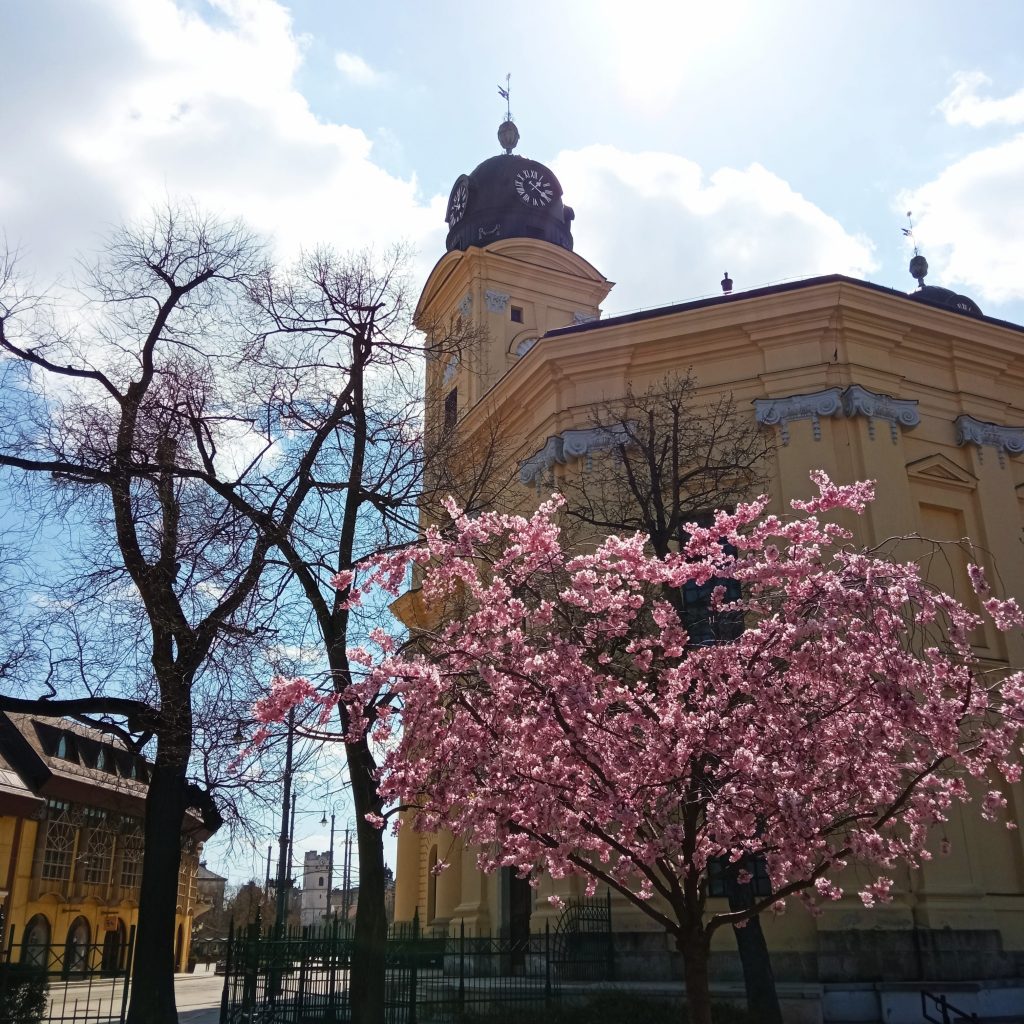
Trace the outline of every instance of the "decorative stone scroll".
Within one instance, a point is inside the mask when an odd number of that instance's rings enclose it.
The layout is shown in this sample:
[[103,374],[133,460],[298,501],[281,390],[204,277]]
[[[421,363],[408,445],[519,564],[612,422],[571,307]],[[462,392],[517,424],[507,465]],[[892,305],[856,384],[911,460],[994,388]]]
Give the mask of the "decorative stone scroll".
[[962,445],[970,443],[978,447],[979,460],[983,461],[983,447],[994,447],[997,451],[1000,466],[1005,466],[1005,454],[1016,455],[1024,453],[1024,427],[1002,426],[964,414],[957,417],[955,421],[957,445]]
[[783,445],[788,445],[790,438],[787,425],[794,420],[811,419],[815,441],[821,441],[820,417],[836,417],[842,414],[842,392],[838,386],[817,392],[772,399],[754,400],[755,412],[758,424],[769,426],[780,425]]
[[599,319],[599,315],[576,310],[573,314],[572,325],[579,325],[594,322]]
[[898,426],[909,430],[921,423],[916,400],[898,399],[871,391],[861,385],[851,384],[845,390],[835,387],[816,392],[773,399],[754,400],[757,423],[767,426],[780,425],[783,445],[788,445],[790,439],[788,425],[794,420],[811,419],[815,442],[821,440],[820,418],[825,417],[848,417],[865,416],[868,420],[868,431],[872,441],[875,437],[874,420],[879,419],[889,422],[893,444],[898,440]]
[[842,396],[843,410],[845,415],[850,418],[859,415],[867,416],[869,437],[875,439],[874,420],[879,419],[889,422],[892,442],[897,444],[899,427],[911,429],[919,425],[920,419],[917,400],[897,399],[890,396],[873,392],[861,385],[853,384],[846,388]]
[[623,423],[606,427],[598,427],[570,429],[549,437],[541,449],[520,464],[520,479],[523,484],[535,484],[540,487],[544,477],[556,463],[564,465],[571,460],[590,456],[594,451],[605,450],[621,443],[629,437],[628,427]]
[[484,295],[487,308],[490,313],[503,313],[510,297],[509,294],[499,292],[492,290],[487,290]]

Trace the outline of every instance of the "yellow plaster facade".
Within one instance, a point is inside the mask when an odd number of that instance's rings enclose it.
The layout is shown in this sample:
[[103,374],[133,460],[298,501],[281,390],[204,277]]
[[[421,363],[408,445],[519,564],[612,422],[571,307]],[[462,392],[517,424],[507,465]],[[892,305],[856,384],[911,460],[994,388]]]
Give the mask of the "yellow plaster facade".
[[[595,406],[692,368],[702,394],[712,398],[726,392],[769,432],[774,446],[770,490],[776,507],[810,493],[809,471],[823,467],[837,481],[876,479],[878,500],[855,526],[857,542],[868,545],[915,531],[943,541],[969,537],[981,548],[1002,589],[1024,602],[1024,460],[1024,328],[939,307],[903,293],[836,275],[604,320],[597,317],[611,284],[579,255],[548,241],[517,237],[446,253],[423,288],[416,317],[426,331],[461,315],[481,332],[471,352],[430,364],[427,383],[428,431],[456,421],[461,439],[500,435],[515,453],[508,475],[518,475],[511,503],[527,509],[582,467],[556,443],[565,431],[589,427]],[[1024,973],[1024,833],[985,823],[971,810],[955,814],[947,829],[954,851],[904,875],[895,903],[869,913],[856,897],[830,905],[817,919],[798,909],[763,923],[778,975],[799,980],[915,978],[945,971],[947,977],[1013,979]],[[546,895],[580,896],[580,881],[544,882],[536,893],[523,895],[508,874],[481,876],[473,852],[449,835],[421,835],[404,828],[398,843],[396,919],[445,928],[464,922],[468,934],[507,932],[527,898],[530,929],[541,931],[552,916]],[[983,632],[976,640],[979,652],[996,664],[1024,668],[1024,641]],[[654,924],[616,896],[613,903],[616,932],[652,932]],[[962,565],[936,569],[936,583],[963,592]],[[1008,794],[1012,816],[1024,819],[1024,789],[1018,784]],[[419,613],[413,593],[396,607],[411,626]],[[729,931],[719,931],[716,946],[724,954],[735,948]],[[452,866],[435,878],[429,870],[439,858]],[[669,947],[652,934],[648,950]]]
[[[137,923],[143,844],[143,815],[148,765],[113,739],[67,720],[0,713],[0,877],[5,951],[11,942],[11,959],[44,964],[52,971],[71,973],[124,971],[129,938]],[[209,906],[200,900],[196,885],[202,834],[183,835],[175,925],[175,971],[187,970],[193,920]]]

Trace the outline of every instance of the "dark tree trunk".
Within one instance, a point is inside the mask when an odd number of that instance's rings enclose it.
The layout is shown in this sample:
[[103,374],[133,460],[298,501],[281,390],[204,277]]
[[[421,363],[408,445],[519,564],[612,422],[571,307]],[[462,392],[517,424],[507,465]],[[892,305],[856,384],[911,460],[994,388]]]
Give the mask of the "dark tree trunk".
[[677,939],[677,945],[684,958],[684,976],[689,1024],[711,1024],[711,1008],[709,984],[709,942],[707,936],[699,932],[688,935],[684,934]]
[[[769,954],[759,916],[754,916],[742,927],[733,927],[742,967],[748,1008],[760,1024],[782,1024],[782,1016]],[[749,909],[753,904],[753,894],[750,884],[739,884],[734,877],[727,885],[730,910],[737,911]]]
[[177,1024],[173,969],[175,920],[181,852],[180,838],[186,806],[186,767],[178,758],[161,753],[162,742],[158,747],[146,799],[145,846],[130,1002],[126,1024]]
[[385,904],[385,880],[382,831],[365,820],[366,813],[380,813],[376,784],[373,774],[375,764],[365,738],[346,745],[348,764],[356,816],[358,860],[360,875],[359,897],[356,914],[350,988],[353,1024],[385,1024],[385,951],[388,925]]

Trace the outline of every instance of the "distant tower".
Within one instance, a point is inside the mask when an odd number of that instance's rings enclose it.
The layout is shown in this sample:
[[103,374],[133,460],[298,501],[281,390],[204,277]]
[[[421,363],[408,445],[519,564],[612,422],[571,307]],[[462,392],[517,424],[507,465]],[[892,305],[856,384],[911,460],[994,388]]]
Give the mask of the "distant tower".
[[301,898],[300,922],[303,927],[310,926],[320,927],[326,923],[328,885],[330,877],[330,857],[328,853],[319,853],[315,851],[307,851],[304,856]]

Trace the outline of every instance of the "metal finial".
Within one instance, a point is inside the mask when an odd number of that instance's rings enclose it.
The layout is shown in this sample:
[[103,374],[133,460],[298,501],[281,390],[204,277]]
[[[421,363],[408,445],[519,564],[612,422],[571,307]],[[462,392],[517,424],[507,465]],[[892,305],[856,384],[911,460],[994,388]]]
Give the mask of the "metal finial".
[[722,280],[721,283],[722,290],[724,294],[730,294],[733,288],[733,282],[726,271]]
[[913,244],[913,254],[909,266],[909,272],[918,282],[918,288],[924,289],[924,280],[928,272],[928,261],[921,255],[913,233],[912,212],[907,210],[908,226],[901,229],[904,236],[909,238]]
[[506,119],[500,126],[498,130],[498,140],[506,155],[510,155],[519,141],[519,132],[513,121],[512,113],[510,107],[510,72],[506,77],[506,87],[498,86],[498,92],[506,101]]
[[500,144],[507,155],[511,154],[519,140],[519,133],[515,124],[511,120],[507,120],[499,127],[497,135]]

